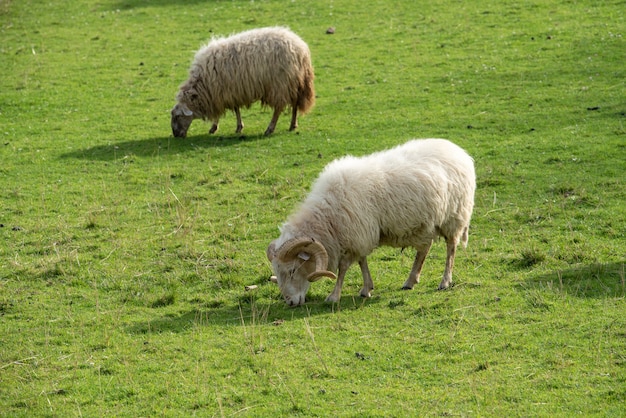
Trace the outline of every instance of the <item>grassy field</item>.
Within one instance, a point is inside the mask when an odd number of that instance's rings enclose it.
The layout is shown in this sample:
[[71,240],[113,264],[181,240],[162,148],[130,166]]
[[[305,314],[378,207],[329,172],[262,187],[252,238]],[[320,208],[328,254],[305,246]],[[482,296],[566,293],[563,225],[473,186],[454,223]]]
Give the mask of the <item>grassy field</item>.
[[[0,337],[0,416],[574,416],[624,416],[626,412],[626,9],[623,1],[408,1],[148,0],[0,1]],[[360,269],[349,270],[340,304],[323,303],[334,283],[315,282],[303,307],[288,309],[274,284],[264,250],[325,165],[344,154],[363,155],[419,137],[448,137],[475,157],[478,187],[468,249],[457,252],[454,288],[436,292],[445,262],[445,244],[436,243],[426,262],[421,283],[412,291],[400,291],[413,262],[413,251],[381,248],[369,257],[375,288],[372,299],[360,299]],[[172,138],[168,115],[195,51],[212,36],[277,24],[289,26],[310,45],[316,72],[317,104],[295,132],[288,132],[289,115],[282,115],[273,137],[262,137],[272,112],[257,105],[243,111],[244,136],[235,135],[235,116],[228,113],[216,135],[208,135],[209,124],[195,120],[185,140]]]

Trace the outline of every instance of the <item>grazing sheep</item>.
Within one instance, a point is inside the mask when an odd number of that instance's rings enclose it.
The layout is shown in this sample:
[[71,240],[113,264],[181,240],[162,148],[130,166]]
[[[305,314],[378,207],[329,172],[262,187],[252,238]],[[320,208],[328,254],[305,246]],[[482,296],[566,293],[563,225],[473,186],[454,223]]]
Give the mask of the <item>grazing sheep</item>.
[[374,285],[365,259],[377,246],[413,247],[418,251],[410,274],[402,289],[411,289],[418,282],[422,266],[434,239],[441,235],[447,242],[447,257],[444,274],[438,289],[448,288],[452,282],[452,273],[456,248],[459,242],[467,245],[469,225],[474,203],[475,175],[473,160],[464,150],[449,141],[441,139],[413,140],[391,149],[359,158],[348,156],[330,163],[315,182],[309,195],[299,208],[282,227],[280,237],[272,242],[267,249],[267,257],[272,263],[275,279],[286,302],[293,306],[303,304],[310,283],[324,277],[337,279],[336,286],[326,300],[338,303],[345,274],[351,264],[358,260],[362,273],[364,286],[359,294],[368,298]]
[[212,121],[211,134],[217,130],[220,117],[229,109],[235,112],[237,119],[236,133],[240,133],[243,128],[240,112],[240,107],[248,107],[258,101],[274,110],[272,119],[264,135],[270,135],[274,130],[278,119],[283,110],[288,106],[292,106],[292,116],[290,130],[297,129],[297,111],[304,113],[311,109],[315,102],[314,75],[309,49],[306,43],[289,29],[281,27],[270,27],[250,30],[225,38],[215,38],[207,45],[197,52],[189,72],[189,78],[181,86],[176,98],[178,102],[171,111],[171,124],[174,137],[185,137],[192,121],[199,118]]

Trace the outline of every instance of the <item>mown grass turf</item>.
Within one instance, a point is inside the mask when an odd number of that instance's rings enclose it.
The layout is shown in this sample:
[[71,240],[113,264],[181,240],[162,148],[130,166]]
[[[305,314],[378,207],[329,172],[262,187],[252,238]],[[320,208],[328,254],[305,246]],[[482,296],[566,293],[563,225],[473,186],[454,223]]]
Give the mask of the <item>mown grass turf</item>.
[[[626,397],[626,320],[624,316],[626,244],[626,136],[624,9],[621,1],[429,2],[175,1],[83,0],[76,2],[0,1],[0,415],[13,416],[235,416],[404,416],[408,415],[521,416],[623,416]],[[267,278],[271,274],[264,250],[326,163],[346,154],[364,155],[416,137],[445,137],[464,147],[475,158],[478,186],[469,247],[458,252],[452,290],[438,293],[446,250],[437,242],[425,264],[422,281],[411,293],[399,290],[413,262],[413,251],[381,248],[369,257],[375,288],[372,299],[359,299],[359,268],[349,271],[340,305],[324,304],[333,282],[314,283],[304,307],[289,310]],[[274,24],[288,25],[310,44],[316,73],[317,105],[294,132],[288,132],[288,115],[283,115],[272,138],[261,136],[272,114],[256,105],[244,111],[245,135],[236,136],[234,115],[225,116],[216,135],[208,135],[209,124],[195,121],[185,141],[171,137],[168,114],[195,50],[213,36]]]

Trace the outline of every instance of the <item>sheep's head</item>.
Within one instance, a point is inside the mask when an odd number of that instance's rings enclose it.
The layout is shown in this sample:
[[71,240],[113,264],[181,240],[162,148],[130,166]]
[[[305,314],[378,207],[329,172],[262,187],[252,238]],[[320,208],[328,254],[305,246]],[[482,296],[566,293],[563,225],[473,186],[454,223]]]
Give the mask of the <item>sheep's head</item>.
[[297,306],[303,304],[311,282],[319,280],[323,277],[337,279],[333,272],[327,270],[328,262],[328,255],[323,245],[312,238],[302,237],[289,240],[276,249],[276,241],[271,242],[266,252],[268,258],[272,263],[273,270],[276,277],[276,281],[287,304],[291,306]]
[[174,137],[185,138],[187,134],[188,129],[192,122],[194,118],[194,113],[188,108],[186,104],[182,103],[177,103],[171,111],[171,124],[172,130]]

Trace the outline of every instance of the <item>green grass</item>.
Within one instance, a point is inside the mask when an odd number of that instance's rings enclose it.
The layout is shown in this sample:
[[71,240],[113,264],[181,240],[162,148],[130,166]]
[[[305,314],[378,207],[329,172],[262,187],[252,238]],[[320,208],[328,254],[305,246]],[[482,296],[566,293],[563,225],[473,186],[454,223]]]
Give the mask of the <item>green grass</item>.
[[[622,1],[431,2],[277,1],[179,1],[93,0],[45,2],[0,0],[0,416],[623,416],[626,411],[626,193],[625,13]],[[437,292],[445,259],[445,246],[437,242],[426,262],[421,283],[410,293],[399,290],[411,268],[413,251],[381,248],[369,258],[376,289],[371,299],[359,299],[359,268],[349,270],[340,305],[324,304],[333,282],[315,282],[304,307],[289,310],[267,278],[272,273],[264,251],[326,163],[346,154],[364,155],[416,137],[445,137],[462,146],[476,159],[478,187],[469,246],[457,254],[454,289]],[[317,105],[295,132],[287,132],[289,116],[283,115],[272,138],[261,136],[272,114],[256,105],[243,112],[244,136],[236,136],[234,114],[225,116],[216,135],[208,136],[208,124],[195,121],[185,141],[171,137],[168,114],[195,50],[211,36],[274,24],[288,25],[310,44],[316,73]]]

